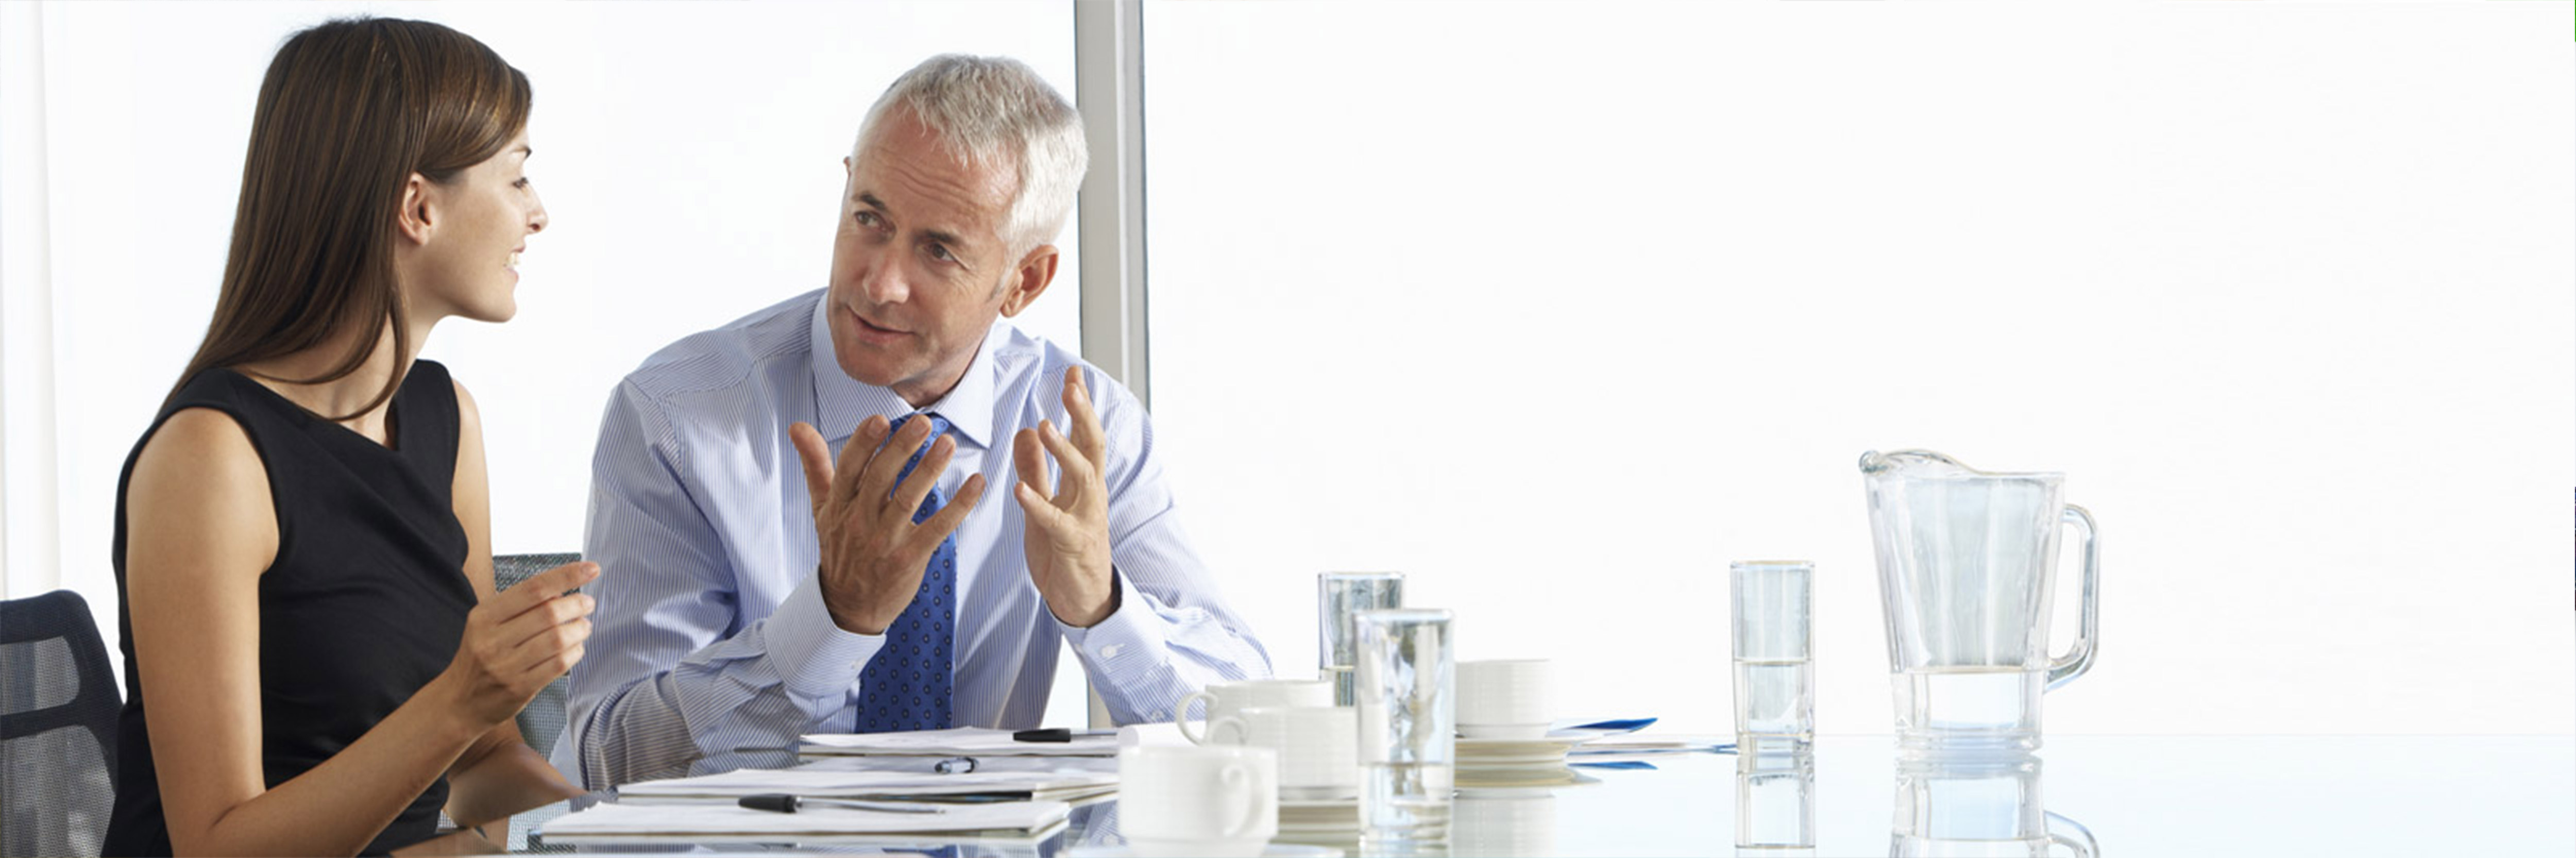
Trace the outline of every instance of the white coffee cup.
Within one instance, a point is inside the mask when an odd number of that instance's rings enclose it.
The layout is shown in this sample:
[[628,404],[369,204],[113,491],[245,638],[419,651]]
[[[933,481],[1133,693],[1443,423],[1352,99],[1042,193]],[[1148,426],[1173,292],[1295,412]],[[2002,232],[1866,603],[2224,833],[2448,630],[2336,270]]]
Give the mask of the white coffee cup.
[[1280,797],[1297,800],[1329,800],[1355,797],[1358,785],[1356,709],[1333,707],[1255,707],[1247,707],[1210,722],[1205,734],[1211,744],[1269,747],[1278,753]]
[[1174,721],[1184,736],[1194,744],[1206,744],[1207,736],[1204,728],[1193,731],[1188,715],[1193,703],[1206,702],[1203,723],[1208,724],[1248,707],[1328,707],[1334,705],[1333,685],[1328,681],[1317,680],[1261,679],[1211,684],[1204,690],[1185,698],[1173,710]]
[[1143,858],[1181,858],[1198,855],[1219,858],[1252,858],[1263,853],[1269,840],[1277,834],[1277,753],[1266,746],[1163,746],[1124,747],[1119,753],[1119,828],[1134,853]]
[[1457,722],[1460,735],[1480,739],[1544,739],[1554,717],[1553,672],[1549,661],[1542,659],[1460,661],[1456,664]]

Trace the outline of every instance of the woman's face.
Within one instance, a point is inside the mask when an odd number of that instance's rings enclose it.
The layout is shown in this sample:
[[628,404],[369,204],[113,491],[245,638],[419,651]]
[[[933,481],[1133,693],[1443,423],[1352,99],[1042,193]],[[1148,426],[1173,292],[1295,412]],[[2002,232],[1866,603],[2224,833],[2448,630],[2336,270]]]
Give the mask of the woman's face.
[[426,193],[431,227],[409,275],[411,311],[425,320],[452,315],[490,322],[506,321],[515,314],[516,267],[527,237],[547,227],[547,214],[526,173],[525,163],[531,152],[525,128],[497,155],[458,173],[448,184],[428,183]]

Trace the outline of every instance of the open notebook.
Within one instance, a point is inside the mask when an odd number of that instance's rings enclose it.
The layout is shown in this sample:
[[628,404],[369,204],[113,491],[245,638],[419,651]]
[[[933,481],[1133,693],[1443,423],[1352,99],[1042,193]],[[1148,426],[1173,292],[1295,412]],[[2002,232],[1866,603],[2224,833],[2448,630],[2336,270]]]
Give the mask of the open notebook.
[[1079,801],[1115,792],[1118,778],[1114,772],[976,772],[949,774],[872,770],[845,770],[808,766],[782,770],[743,769],[725,773],[627,784],[618,790],[620,802],[633,804],[681,802],[731,804],[742,796],[781,793],[805,797],[918,802]]
[[822,807],[787,813],[745,809],[726,803],[643,803],[622,801],[603,803],[547,821],[539,832],[546,843],[627,842],[642,840],[682,840],[702,842],[761,841],[790,838],[800,841],[843,840],[862,842],[889,840],[1043,839],[1062,826],[1070,814],[1070,805],[1055,800],[943,805],[937,815]]

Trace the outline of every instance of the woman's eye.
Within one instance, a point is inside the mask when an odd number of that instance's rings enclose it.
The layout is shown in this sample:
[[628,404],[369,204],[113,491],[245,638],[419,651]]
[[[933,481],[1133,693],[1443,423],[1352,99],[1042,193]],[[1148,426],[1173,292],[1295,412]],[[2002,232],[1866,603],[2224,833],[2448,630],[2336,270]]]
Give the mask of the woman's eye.
[[513,186],[522,189],[528,188],[531,184],[530,178],[525,177],[521,177],[513,183]]

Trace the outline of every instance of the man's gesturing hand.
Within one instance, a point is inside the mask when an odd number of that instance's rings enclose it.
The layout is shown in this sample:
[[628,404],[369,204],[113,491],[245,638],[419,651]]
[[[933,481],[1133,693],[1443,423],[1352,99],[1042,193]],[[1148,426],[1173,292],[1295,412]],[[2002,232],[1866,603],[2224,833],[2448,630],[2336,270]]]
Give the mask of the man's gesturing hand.
[[[1069,439],[1045,420],[1035,429],[1021,429],[1014,437],[1014,455],[1018,478],[1014,493],[1025,514],[1024,543],[1031,577],[1056,618],[1068,625],[1087,628],[1106,618],[1114,608],[1115,589],[1107,521],[1105,433],[1083,385],[1079,368],[1068,368],[1061,397],[1071,419],[1073,435]],[[1061,474],[1051,497],[1044,489],[1048,454],[1052,454]]]
[[889,420],[873,415],[860,423],[834,464],[822,434],[809,424],[797,421],[789,432],[803,463],[820,547],[819,583],[826,606],[837,626],[857,634],[881,635],[914,598],[929,558],[979,500],[985,484],[981,474],[970,476],[940,510],[917,525],[910,520],[943,473],[954,450],[954,441],[944,436],[936,440],[910,475],[896,482],[908,457],[930,435],[931,419],[912,418],[888,443]]

